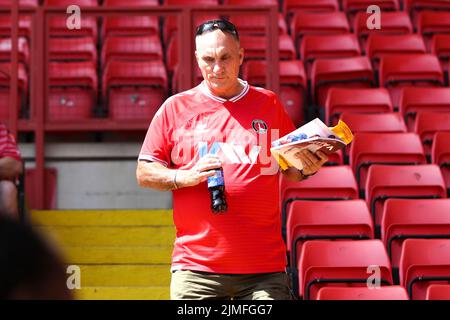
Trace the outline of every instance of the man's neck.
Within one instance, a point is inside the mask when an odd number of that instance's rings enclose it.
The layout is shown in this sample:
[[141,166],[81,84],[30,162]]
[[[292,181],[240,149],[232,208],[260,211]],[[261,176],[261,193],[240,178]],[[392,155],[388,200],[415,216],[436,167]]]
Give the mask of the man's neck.
[[219,93],[212,90],[210,89],[212,88],[208,88],[210,92],[214,95],[223,99],[229,100],[230,99],[240,94],[244,89],[244,85],[238,80],[233,90],[227,93]]

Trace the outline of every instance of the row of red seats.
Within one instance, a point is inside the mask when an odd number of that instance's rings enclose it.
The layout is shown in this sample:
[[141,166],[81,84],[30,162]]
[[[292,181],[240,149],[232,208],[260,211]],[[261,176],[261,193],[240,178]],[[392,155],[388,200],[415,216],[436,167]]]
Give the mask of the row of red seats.
[[[338,241],[314,240],[305,242],[300,256],[298,260],[298,292],[300,297],[304,299],[324,299],[332,297],[334,292],[354,292],[349,298],[356,298],[355,293],[359,292],[380,299],[384,299],[382,295],[368,292],[380,290],[374,286],[381,286],[381,292],[391,292],[387,299],[396,299],[405,300],[409,298],[413,300],[433,299],[435,290],[440,291],[442,298],[449,298],[450,278],[450,239],[446,239],[406,239],[402,245],[399,272],[401,286],[391,286],[394,284],[391,264],[383,243],[379,240],[342,240]],[[375,270],[376,281],[370,277]],[[434,287],[431,291],[430,287],[439,285],[439,289]],[[392,288],[404,288],[402,290]]]

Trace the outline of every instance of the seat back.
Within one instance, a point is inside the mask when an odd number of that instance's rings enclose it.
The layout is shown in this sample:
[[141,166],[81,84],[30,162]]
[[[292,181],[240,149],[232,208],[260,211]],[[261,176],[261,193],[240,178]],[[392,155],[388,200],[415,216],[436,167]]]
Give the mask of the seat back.
[[360,191],[364,191],[367,176],[367,172],[370,166],[374,164],[427,164],[426,159],[422,145],[419,136],[413,133],[369,133],[360,132],[355,135],[350,147],[350,164],[355,175]]
[[386,286],[375,289],[364,287],[324,287],[319,290],[317,296],[317,300],[409,300],[408,294],[406,290],[401,286]]
[[402,244],[406,238],[450,238],[450,199],[388,199],[385,204],[381,226],[381,238],[387,249],[393,268],[398,268]]
[[431,149],[435,133],[440,131],[443,132],[450,132],[450,112],[428,112],[422,111],[417,114],[415,125],[415,132],[419,135],[423,145],[426,154],[429,155],[431,154]]
[[450,284],[450,239],[406,239],[403,244],[399,266],[400,278],[400,284],[406,288],[411,300],[421,300],[426,298],[426,293],[427,289],[430,284]]
[[329,90],[325,105],[325,122],[329,125],[336,125],[340,114],[344,112],[361,113],[384,113],[393,111],[393,105],[388,91],[384,88],[338,88],[334,87]]
[[370,274],[370,267],[376,267],[380,277],[380,284],[391,285],[392,281],[391,267],[390,262],[383,244],[380,240],[338,241],[329,241],[315,240],[306,242],[303,247],[302,253],[298,260],[299,272],[299,286],[300,290],[299,294],[305,299],[315,299],[319,288],[332,284],[338,283],[361,287],[365,287],[369,285],[368,274]]

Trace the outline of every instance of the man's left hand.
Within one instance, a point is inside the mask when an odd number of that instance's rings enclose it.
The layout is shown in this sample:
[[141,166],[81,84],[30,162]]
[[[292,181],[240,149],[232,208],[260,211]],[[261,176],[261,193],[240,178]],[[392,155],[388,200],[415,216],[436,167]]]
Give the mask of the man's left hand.
[[296,153],[295,156],[301,160],[303,165],[303,167],[302,171],[304,175],[311,175],[316,173],[323,165],[325,163],[328,161],[328,157],[325,153],[321,151],[317,151],[316,153],[313,153],[309,150],[307,148]]

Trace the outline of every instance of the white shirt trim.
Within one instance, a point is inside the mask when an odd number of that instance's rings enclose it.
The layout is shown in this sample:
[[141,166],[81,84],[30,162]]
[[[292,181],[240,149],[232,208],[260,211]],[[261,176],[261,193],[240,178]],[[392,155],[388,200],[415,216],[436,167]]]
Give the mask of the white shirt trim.
[[237,95],[229,99],[228,100],[217,96],[212,93],[208,87],[205,82],[205,80],[203,80],[200,87],[202,92],[206,95],[212,99],[223,103],[224,102],[228,101],[235,102],[244,97],[249,90],[249,87],[248,82],[238,78],[238,80],[244,87],[242,91]]

